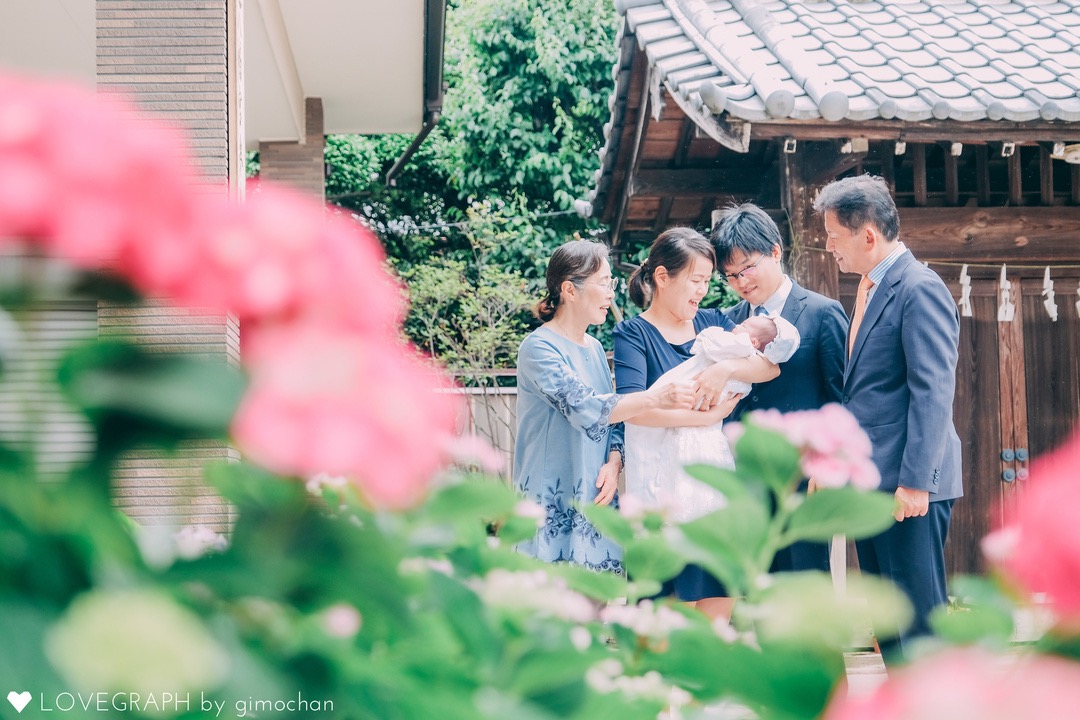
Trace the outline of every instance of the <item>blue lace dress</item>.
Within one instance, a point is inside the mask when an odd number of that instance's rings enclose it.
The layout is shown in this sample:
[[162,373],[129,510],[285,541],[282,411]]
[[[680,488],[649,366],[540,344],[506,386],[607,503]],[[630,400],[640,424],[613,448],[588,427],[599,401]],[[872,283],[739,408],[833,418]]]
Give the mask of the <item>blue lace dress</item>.
[[569,562],[591,569],[623,573],[622,550],[616,543],[601,535],[573,504],[591,504],[598,493],[596,479],[614,444],[621,445],[621,424],[613,428],[608,420],[618,397],[614,394],[611,374],[603,348],[597,339],[587,336],[583,347],[542,326],[524,339],[518,354],[517,427],[513,479],[518,491],[544,508],[545,521],[533,539],[519,544],[519,551],[549,562]]

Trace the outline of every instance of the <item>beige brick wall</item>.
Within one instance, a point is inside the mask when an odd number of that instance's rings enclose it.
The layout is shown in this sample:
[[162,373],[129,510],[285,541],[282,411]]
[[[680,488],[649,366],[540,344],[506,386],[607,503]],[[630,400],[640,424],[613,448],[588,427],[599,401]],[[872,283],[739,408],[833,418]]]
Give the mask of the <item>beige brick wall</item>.
[[[230,137],[230,126],[243,128],[236,115],[240,106],[238,27],[243,0],[96,0],[97,78],[99,89],[121,92],[149,112],[158,113],[185,129],[202,172],[211,179],[242,187],[243,178],[230,177],[230,167],[237,168],[236,156],[243,147],[243,137]],[[226,529],[231,520],[231,508],[202,484],[202,465],[209,461],[238,458],[236,450],[216,443],[192,443],[172,458],[154,450],[135,453],[123,462],[114,482],[118,505],[136,519],[146,523],[205,524],[218,531]],[[239,330],[235,318],[152,303],[136,308],[122,307],[101,303],[98,309],[99,336],[123,337],[160,351],[184,351],[232,362],[239,361]]]
[[261,142],[259,146],[260,156],[260,177],[276,182],[286,184],[323,200],[325,199],[324,142],[324,131],[323,108],[321,98],[305,98],[305,142]]

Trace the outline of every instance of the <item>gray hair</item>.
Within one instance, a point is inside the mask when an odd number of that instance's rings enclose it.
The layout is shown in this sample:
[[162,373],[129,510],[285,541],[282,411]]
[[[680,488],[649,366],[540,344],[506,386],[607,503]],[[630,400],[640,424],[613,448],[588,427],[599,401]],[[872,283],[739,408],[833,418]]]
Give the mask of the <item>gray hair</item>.
[[860,175],[835,181],[824,187],[814,202],[814,210],[823,216],[828,210],[834,213],[839,224],[848,230],[856,231],[867,225],[873,225],[890,243],[898,239],[900,230],[898,212],[887,184],[881,177],[869,175]]

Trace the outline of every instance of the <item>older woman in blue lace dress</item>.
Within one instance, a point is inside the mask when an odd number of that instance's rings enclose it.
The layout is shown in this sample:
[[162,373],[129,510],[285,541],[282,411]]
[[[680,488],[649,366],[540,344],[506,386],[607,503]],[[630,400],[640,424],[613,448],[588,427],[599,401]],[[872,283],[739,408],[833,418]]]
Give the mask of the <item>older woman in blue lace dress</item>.
[[517,427],[513,477],[517,490],[543,507],[544,521],[534,538],[520,544],[518,550],[548,562],[568,562],[596,570],[623,572],[621,547],[599,533],[577,508],[580,504],[617,504],[616,486],[622,463],[620,422],[651,409],[693,407],[693,390],[687,385],[665,385],[627,396],[615,394],[606,355],[599,341],[587,334],[588,326],[604,322],[613,299],[613,281],[606,245],[577,239],[558,247],[550,260],[546,275],[547,296],[537,305],[536,316],[545,323],[523,340],[518,357]]

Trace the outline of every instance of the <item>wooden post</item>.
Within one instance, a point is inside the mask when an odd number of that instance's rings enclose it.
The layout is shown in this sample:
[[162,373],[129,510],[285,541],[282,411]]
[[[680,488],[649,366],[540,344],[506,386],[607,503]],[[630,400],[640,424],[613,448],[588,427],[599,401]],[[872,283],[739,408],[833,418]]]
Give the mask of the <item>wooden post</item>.
[[838,269],[834,260],[825,250],[825,237],[822,219],[813,212],[813,201],[819,191],[832,177],[820,181],[812,186],[805,182],[805,164],[801,153],[781,154],[781,195],[784,208],[787,212],[791,236],[790,272],[797,281],[807,288],[832,298],[839,298],[839,286]]

